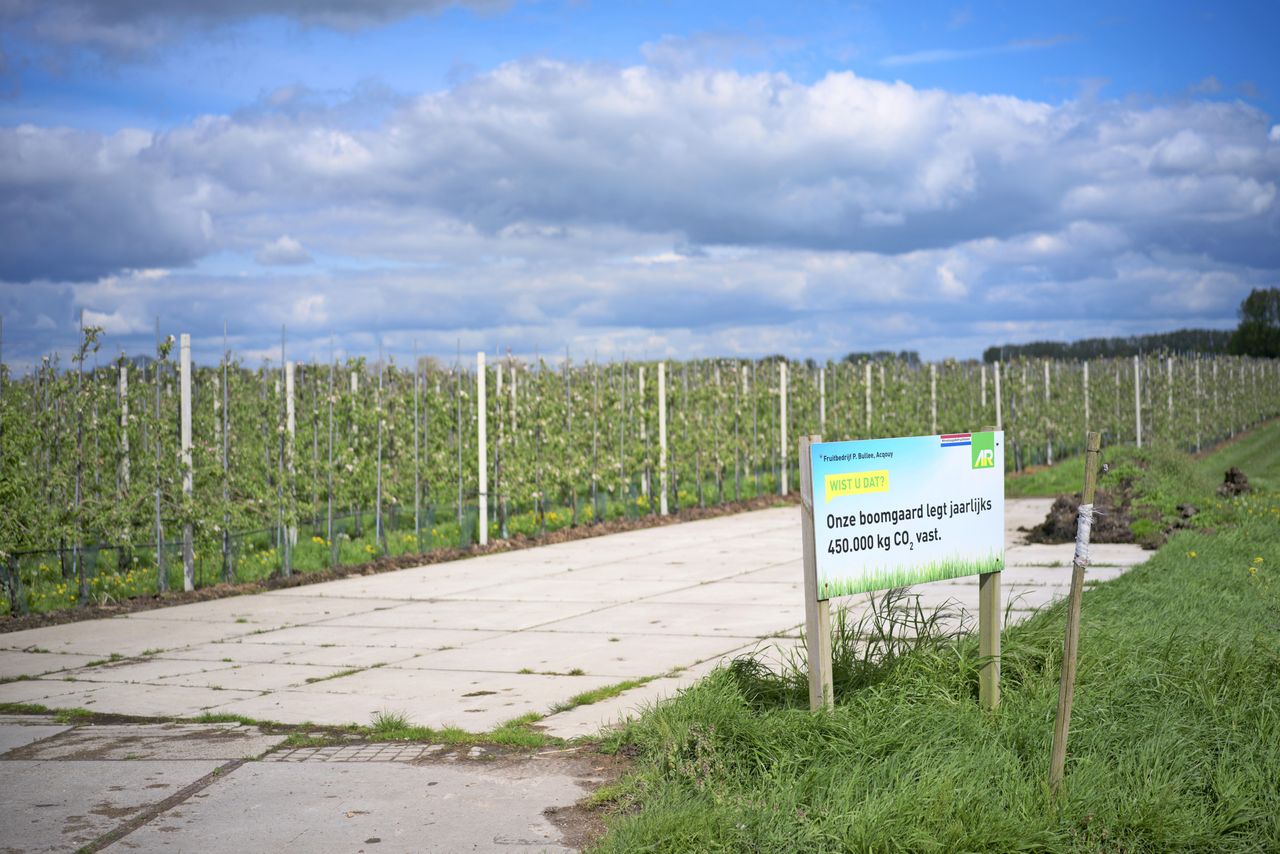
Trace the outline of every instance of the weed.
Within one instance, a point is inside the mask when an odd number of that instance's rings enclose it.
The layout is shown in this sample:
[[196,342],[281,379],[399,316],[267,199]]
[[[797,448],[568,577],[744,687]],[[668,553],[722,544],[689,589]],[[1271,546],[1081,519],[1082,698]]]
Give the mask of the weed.
[[316,677],[309,677],[304,681],[308,684],[316,683],[340,678],[362,672],[366,668],[357,668],[359,667],[342,670],[329,675]]

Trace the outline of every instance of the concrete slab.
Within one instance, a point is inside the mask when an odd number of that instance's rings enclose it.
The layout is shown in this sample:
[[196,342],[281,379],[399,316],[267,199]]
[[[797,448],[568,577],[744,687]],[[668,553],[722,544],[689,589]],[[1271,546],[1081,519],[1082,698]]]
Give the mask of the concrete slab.
[[804,590],[802,579],[798,578],[790,582],[749,582],[736,579],[713,582],[679,589],[675,591],[647,597],[645,601],[653,603],[771,605],[790,600],[803,601]]
[[129,617],[105,618],[0,634],[0,648],[15,650],[34,648],[61,653],[80,653],[104,659],[113,653],[129,657],[137,656],[148,650],[167,649],[244,635],[252,631],[254,627],[230,622],[202,622],[164,618],[140,619]]
[[648,602],[636,602],[609,608],[543,625],[541,629],[548,631],[603,633],[670,634],[755,638],[791,629],[804,619],[803,599],[797,598],[793,602],[780,601],[771,605],[741,605],[663,604]]
[[404,603],[395,607],[318,622],[316,627],[347,626],[368,628],[457,629],[503,631],[517,631],[596,610],[600,604],[573,602],[497,600],[483,603],[453,600]]
[[[417,650],[388,647],[323,645],[314,647],[301,644],[254,644],[247,640],[210,645],[215,650],[236,663],[268,663],[307,664],[334,667],[341,669],[399,662],[410,659],[423,653]],[[175,654],[185,656],[186,650]]]
[[165,724],[81,725],[73,729],[65,728],[58,737],[25,747],[12,757],[27,760],[121,761],[154,760],[176,761],[197,760],[228,760],[258,757],[283,742],[286,736],[266,734],[257,728],[233,724]]
[[792,560],[783,562],[762,569],[740,574],[724,580],[728,583],[765,583],[794,584],[797,579],[803,580],[803,567],[801,561],[798,557]]
[[591,675],[616,677],[615,681],[664,673],[674,667],[688,665],[725,652],[740,645],[739,639],[688,635],[632,634],[584,634],[568,632],[525,631],[501,636],[443,652],[430,653],[395,665],[399,668],[518,672],[525,669],[540,673],[547,671],[566,673],[577,668]]
[[221,763],[210,761],[96,761],[76,762],[7,760],[0,763],[0,791],[4,791],[4,809],[0,809],[0,837],[7,852],[72,852],[211,772]]
[[80,667],[99,658],[91,655],[75,654],[41,653],[6,650],[0,650],[0,679],[10,679],[22,676],[39,676]]
[[7,723],[0,723],[0,757],[14,750],[51,737],[67,731],[71,727],[60,725],[46,725],[23,723]]
[[59,701],[63,698],[84,693],[86,689],[86,683],[64,680],[60,678],[53,677],[0,684],[0,703],[36,704],[56,708],[69,708],[76,704]]
[[534,576],[560,571],[561,566],[511,567],[505,568],[495,567],[486,572],[477,567],[474,559],[369,576],[363,576],[275,591],[266,595],[284,597],[315,597],[320,598],[416,600],[437,598],[443,595],[487,585],[496,585],[518,582]]
[[[89,711],[145,717],[195,717],[216,706],[236,700],[256,696],[257,692],[164,685],[141,685],[97,682],[65,683],[75,690],[33,700],[50,708],[83,708]],[[36,683],[24,682],[17,685],[32,685]]]
[[427,852],[496,851],[569,852],[560,843],[559,831],[541,814],[546,807],[571,805],[584,791],[569,775],[546,773],[530,763],[494,767],[487,764],[305,763],[251,763],[240,767],[201,794],[164,814],[105,850],[112,852],[147,851],[199,851],[208,854],[239,854],[246,851],[375,852]]
[[537,728],[553,736],[567,739],[593,737],[603,730],[617,727],[657,704],[676,696],[702,679],[724,660],[751,647],[746,647],[672,675],[661,677],[611,698],[596,703],[583,705],[546,717],[537,724]]
[[279,626],[313,622],[330,617],[338,617],[400,604],[396,599],[377,599],[340,600],[304,596],[284,597],[266,593],[255,595],[246,595],[130,614],[128,619],[141,620],[157,619],[170,620],[193,620],[251,625],[248,631],[266,626]]
[[156,679],[153,684],[164,685],[177,685],[218,689],[229,688],[245,691],[271,691],[294,687],[332,678],[345,670],[337,667],[299,664],[247,663],[234,665],[227,665],[215,670],[208,670]]
[[512,600],[529,601],[549,601],[605,605],[623,602],[680,589],[685,582],[674,580],[635,580],[622,584],[616,579],[597,575],[582,577],[581,573],[575,571],[494,587],[475,588],[440,597],[445,600],[494,601]]
[[[471,731],[485,731],[529,712],[545,713],[557,703],[583,692],[614,684],[618,679],[591,675],[565,676],[412,669],[385,667],[294,689],[289,693],[322,696],[353,696],[382,699],[377,711],[403,712],[413,723],[434,727],[456,726]],[[318,723],[327,722],[313,714],[310,719]]]
[[294,627],[256,636],[251,639],[253,643],[267,645],[278,643],[289,646],[304,645],[319,649],[327,645],[405,648],[420,651],[428,651],[458,646],[495,636],[498,632],[463,629],[416,628],[387,628],[317,625],[302,627]]
[[295,655],[303,654],[313,649],[304,644],[254,643],[262,637],[254,635],[247,638],[213,642],[177,649],[157,655],[156,659],[232,663],[262,662],[267,663],[291,659]]
[[128,660],[70,671],[65,675],[82,682],[151,683],[169,677],[202,672],[229,669],[233,664],[198,660],[186,660],[155,657],[142,660]]

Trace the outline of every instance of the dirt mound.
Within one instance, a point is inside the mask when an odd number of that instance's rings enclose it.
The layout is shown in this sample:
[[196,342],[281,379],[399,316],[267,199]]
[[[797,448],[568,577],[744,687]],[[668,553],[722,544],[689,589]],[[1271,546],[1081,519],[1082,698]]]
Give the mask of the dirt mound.
[[[1091,543],[1133,543],[1136,539],[1130,528],[1131,520],[1125,504],[1117,504],[1109,493],[1099,491],[1095,496],[1095,513],[1090,539]],[[1044,522],[1028,530],[1026,538],[1029,542],[1055,544],[1075,541],[1080,496],[1060,495],[1054,502]]]
[[1233,466],[1225,472],[1223,484],[1218,489],[1218,495],[1229,498],[1250,492],[1251,488],[1246,475],[1239,469]]

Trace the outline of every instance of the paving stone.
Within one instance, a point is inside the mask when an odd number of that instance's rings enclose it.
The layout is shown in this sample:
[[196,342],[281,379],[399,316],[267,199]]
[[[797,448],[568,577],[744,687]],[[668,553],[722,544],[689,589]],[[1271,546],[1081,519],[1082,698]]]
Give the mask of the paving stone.
[[74,703],[53,702],[61,698],[85,693],[87,683],[67,681],[57,677],[51,677],[0,684],[0,703],[11,703],[43,705],[53,708],[70,708]]
[[0,761],[0,792],[4,793],[0,819],[0,839],[5,851],[28,852],[57,852],[74,851],[211,772],[221,763],[214,761],[81,761]]
[[252,637],[252,642],[258,644],[282,643],[289,646],[304,645],[320,649],[325,645],[403,648],[419,651],[428,651],[457,646],[495,636],[499,632],[459,629],[335,626],[328,625],[320,626],[314,625],[284,629]]
[[165,677],[154,680],[154,684],[217,688],[231,688],[248,691],[267,691],[284,689],[334,677],[343,672],[343,668],[300,664],[247,663],[238,665],[226,665],[216,670],[210,670]]
[[578,668],[591,675],[615,677],[619,680],[660,674],[674,667],[688,665],[725,652],[740,645],[739,639],[690,635],[632,634],[587,634],[533,630],[509,634],[446,651],[429,653],[395,665],[400,668],[516,672],[526,669],[539,673],[546,671],[565,673]]
[[[46,725],[31,723],[0,722],[0,756],[16,749],[67,731],[71,727],[62,725]],[[41,718],[37,720],[47,720],[47,718]]]
[[614,604],[678,590],[686,584],[681,580],[633,580],[621,585],[615,578],[583,577],[577,572],[564,572],[553,575],[500,586],[477,588],[441,597],[446,600],[492,601],[517,600],[529,602],[552,601],[568,603],[583,603],[603,605]]
[[516,631],[595,610],[602,606],[598,604],[577,602],[525,601],[506,600],[480,603],[468,601],[447,600],[441,601],[407,603],[391,608],[329,620],[316,624],[321,627],[336,626],[349,626],[369,628],[427,628],[508,631]]
[[255,727],[234,724],[168,724],[82,725],[65,731],[56,737],[20,750],[22,760],[167,760],[227,760],[256,757],[282,743],[286,736],[267,734]]
[[75,654],[41,653],[7,650],[0,650],[0,679],[10,679],[22,676],[36,676],[68,670],[79,667],[99,659],[93,655]]
[[267,592],[254,595],[248,595],[140,612],[129,615],[129,619],[193,620],[250,625],[250,630],[267,626],[282,626],[308,623],[331,617],[343,616],[398,604],[397,600],[362,599],[356,600],[336,600],[319,597],[297,596],[286,597]]
[[651,603],[772,605],[792,599],[804,603],[803,579],[797,576],[792,582],[752,582],[733,579],[680,588],[674,591],[648,597],[644,600]]
[[569,852],[559,844],[560,834],[541,813],[550,806],[569,806],[582,796],[583,789],[569,774],[540,772],[532,763],[487,768],[487,763],[419,765],[399,762],[252,763],[241,766],[207,790],[109,847],[106,851],[199,851],[205,854],[239,854],[246,851],[342,852],[371,851],[402,852],[520,851],[537,852]]
[[638,602],[617,606],[539,626],[545,631],[586,632],[594,633],[611,632],[643,634],[677,634],[753,638],[792,628],[804,620],[804,604],[802,598],[791,602],[781,601],[772,605],[743,605],[735,604],[715,605]]
[[113,653],[128,657],[137,656],[148,650],[168,649],[245,635],[253,631],[253,627],[232,622],[222,623],[176,620],[159,617],[145,620],[126,617],[104,618],[0,634],[0,648],[21,650],[33,647],[59,653],[79,653],[105,659]]
[[64,674],[81,682],[152,683],[168,677],[226,670],[234,666],[228,663],[199,660],[185,660],[157,656],[146,660],[128,659],[122,661],[77,669]]

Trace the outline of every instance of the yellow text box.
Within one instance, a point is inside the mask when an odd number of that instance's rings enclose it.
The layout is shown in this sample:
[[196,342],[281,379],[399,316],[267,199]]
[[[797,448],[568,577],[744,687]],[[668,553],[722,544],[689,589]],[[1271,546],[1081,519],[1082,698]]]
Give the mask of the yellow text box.
[[831,474],[825,476],[825,495],[827,502],[836,497],[860,494],[884,492],[889,492],[889,472],[885,470],[863,472]]

